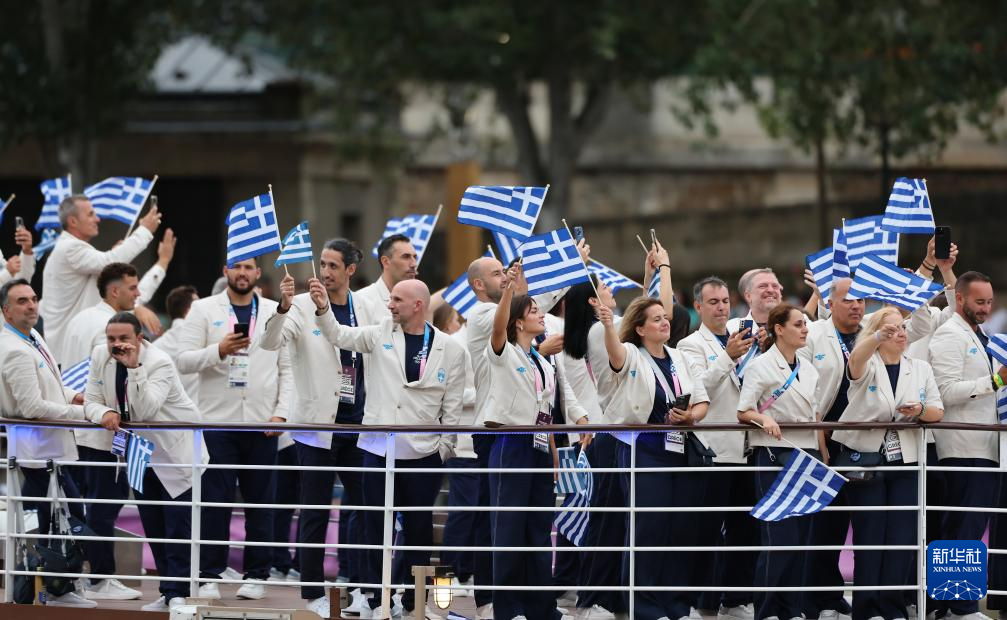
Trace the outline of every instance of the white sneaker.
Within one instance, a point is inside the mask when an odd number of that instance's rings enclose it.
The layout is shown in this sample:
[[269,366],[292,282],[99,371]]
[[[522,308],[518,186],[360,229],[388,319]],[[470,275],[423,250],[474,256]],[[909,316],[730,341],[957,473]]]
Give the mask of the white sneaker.
[[349,606],[342,610],[341,617],[345,619],[356,619],[361,618],[368,619],[372,617],[371,609],[366,598],[358,587],[357,588],[350,591],[351,602]]
[[199,586],[198,595],[201,598],[216,600],[221,598],[218,583],[206,583]]
[[321,617],[321,618],[326,619],[330,618],[330,602],[328,596],[322,595],[324,596],[308,601],[305,608],[309,611],[313,612]]
[[301,574],[297,569],[291,568],[288,572],[286,576],[286,581],[293,582],[301,581]]
[[[460,582],[457,577],[452,577],[452,587],[463,588],[474,586],[474,577],[470,576],[466,582]],[[470,598],[474,597],[474,591],[470,589],[460,589],[456,590],[452,590],[454,598]]]
[[828,609],[826,610],[821,610],[818,620],[851,620],[851,616],[848,614],[842,614],[835,610]]
[[493,620],[493,607],[492,603],[491,603],[480,606],[476,611],[475,620]]
[[[416,609],[402,613],[402,620],[444,620],[444,617],[437,614],[432,611],[429,606],[426,606],[422,613]],[[395,614],[394,609],[393,611],[393,617]]]
[[949,611],[945,618],[947,620],[992,620],[990,617],[980,612],[975,612],[970,614],[960,615],[955,614]]
[[80,595],[75,590],[61,596],[48,596],[46,600],[46,605],[50,606],[61,607],[88,608],[93,608],[97,606],[96,602],[87,599]]
[[239,599],[254,600],[259,600],[265,597],[265,588],[263,580],[246,580],[237,591],[236,596]]
[[148,612],[166,612],[170,611],[170,608],[166,601],[165,597],[162,595],[156,600],[141,607],[141,611]]
[[556,600],[557,607],[566,608],[572,608],[576,606],[577,598],[576,592],[571,590],[567,590]]
[[83,593],[86,598],[92,600],[130,600],[139,599],[143,596],[140,591],[127,587],[116,579],[105,579],[96,585],[86,586]]
[[729,608],[722,605],[719,608],[717,615],[718,620],[753,620],[754,616],[754,610],[752,605],[741,605]]
[[186,603],[186,599],[183,597],[174,597],[170,599],[168,605],[169,609],[173,611],[178,608],[184,606]]
[[270,568],[268,577],[266,581],[273,582],[285,582],[287,579],[287,575],[281,571],[275,568]]
[[614,620],[616,615],[599,605],[595,605],[589,608],[577,608],[574,616],[575,620]]
[[690,610],[688,618],[692,620],[704,620],[702,615],[695,607],[690,607]]
[[227,567],[221,575],[222,579],[241,580],[244,578],[244,574],[231,567]]

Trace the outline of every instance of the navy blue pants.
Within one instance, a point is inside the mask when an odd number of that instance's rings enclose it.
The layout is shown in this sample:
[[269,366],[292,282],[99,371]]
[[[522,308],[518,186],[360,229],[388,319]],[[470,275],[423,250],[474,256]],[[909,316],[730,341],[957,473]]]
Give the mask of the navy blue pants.
[[[804,582],[804,551],[760,551],[757,560],[755,582],[755,587],[802,586]],[[795,517],[773,522],[760,520],[760,538],[762,546],[777,546],[808,545],[810,540],[810,517]],[[773,616],[783,619],[801,617],[801,593],[792,591],[755,592],[755,619],[760,620]],[[761,447],[756,447],[753,455],[756,466],[765,467],[785,464],[793,450]],[[774,471],[758,471],[756,475],[756,498],[762,498],[768,491],[780,472]],[[819,456],[818,451],[808,450],[812,455]]]
[[[493,584],[493,553],[488,551],[477,551],[473,553],[474,583],[481,586],[488,586]],[[491,515],[488,511],[476,512],[473,520],[474,546],[489,547],[492,543]],[[492,434],[473,434],[474,451],[477,455],[477,468],[489,468],[491,450],[497,436]],[[488,474],[479,474],[478,505],[487,507],[491,505],[490,479]],[[477,607],[490,604],[494,598],[491,590],[476,590],[474,598]]]
[[[138,509],[145,536],[151,538],[161,538],[178,539],[181,543],[148,543],[151,549],[158,575],[166,577],[189,577],[190,567],[191,507],[183,503],[191,501],[191,488],[173,499],[162,484],[152,468],[145,470],[143,482],[144,492],[136,494],[136,499],[150,501],[176,501],[178,505],[140,505]],[[168,602],[175,597],[187,597],[190,591],[188,582],[176,581],[161,581],[158,589]]]
[[[295,550],[292,557],[290,548],[287,544],[291,538],[291,526],[296,509],[273,509],[274,542],[284,544],[273,548],[272,567],[285,574],[292,568],[299,566],[299,549]],[[292,504],[299,503],[301,471],[277,470],[274,503],[281,504]],[[277,465],[284,466],[290,466],[297,465],[296,445],[292,445],[277,452]]]
[[[822,610],[834,610],[842,614],[849,614],[851,610],[850,605],[844,600],[842,590],[814,591],[813,586],[844,586],[845,582],[839,568],[840,550],[822,550],[805,553],[804,573],[805,577],[804,585],[808,587],[802,602],[805,618],[817,618]],[[830,510],[817,513],[809,517],[801,517],[810,521],[810,544],[816,546],[823,545],[836,546],[845,544],[850,528],[850,511]],[[830,507],[839,507],[848,505],[845,486],[832,502]],[[831,440],[827,440],[830,455],[838,455],[842,448],[840,443]]]
[[[722,551],[711,553],[697,553],[697,585],[711,584],[729,587],[742,587],[753,583],[758,553],[754,551]],[[710,513],[700,516],[699,531],[700,544],[706,546],[755,546],[759,544],[758,521],[747,512],[733,511],[732,512]],[[705,474],[705,490],[704,505],[709,506],[753,506],[756,502],[753,473],[749,471]],[[754,603],[752,592],[730,591],[725,593],[709,592],[701,594],[699,608],[716,610],[721,605],[729,608]],[[719,464],[725,467],[735,467],[739,464]]]
[[[294,443],[300,465],[306,467],[360,467],[363,462],[363,451],[356,446],[358,436],[354,434],[333,434],[329,450],[300,443]],[[301,472],[300,504],[332,505],[333,489],[337,472],[309,469]],[[301,543],[325,543],[331,509],[301,509],[297,540]],[[299,561],[302,581],[324,581],[324,548],[300,548]],[[363,505],[363,497],[360,472],[338,472],[344,491],[341,503],[348,505]],[[357,578],[354,567],[359,565],[361,551],[347,548],[346,553],[350,566],[346,567],[346,573],[352,580]],[[301,586],[301,599],[310,600],[324,596],[324,588],[320,586]],[[356,532],[348,529],[346,538],[340,538],[338,542],[346,544],[360,542]],[[339,521],[343,520],[344,514],[339,512]]]
[[[208,502],[234,503],[238,486],[245,504],[271,503],[275,495],[275,469],[253,470],[207,469],[202,479],[202,500]],[[212,464],[275,465],[277,456],[277,437],[265,437],[263,432],[245,431],[206,431],[204,437]],[[230,537],[231,508],[203,507],[201,515],[202,539],[228,541]],[[273,511],[269,509],[246,507],[244,511],[246,541],[269,542],[273,539]],[[273,549],[261,546],[245,546],[244,551],[244,579],[267,579],[272,561]],[[208,578],[218,578],[227,567],[229,545],[201,545],[200,560],[200,576]]]
[[[444,546],[474,546],[476,537],[475,523],[477,512],[451,511],[451,507],[470,507],[478,505],[480,474],[463,472],[449,474],[449,489],[448,502],[449,512],[445,525],[443,537]],[[442,564],[453,567],[454,572],[460,581],[465,582],[474,572],[474,555],[472,551],[460,551],[444,550],[441,554]],[[445,467],[458,469],[479,467],[477,458],[452,458],[445,463]]]
[[[622,571],[622,551],[598,551],[585,554],[580,566],[579,583],[586,586],[626,586]],[[627,517],[623,512],[596,512],[591,513],[584,541],[584,547],[606,546],[619,547],[625,545]],[[628,502],[620,480],[620,474],[594,472],[591,507],[612,507],[627,508]],[[610,434],[597,433],[587,449],[588,460],[593,468],[612,468],[619,467],[617,446],[621,443]],[[614,613],[624,613],[628,611],[624,594],[618,591],[579,591],[577,603],[578,608],[588,608],[598,605]]]
[[[908,471],[892,472],[881,466],[872,480],[848,483],[845,487],[850,505],[866,506],[914,505],[918,501],[917,473]],[[852,511],[853,545],[916,545],[917,525],[915,513],[885,511],[877,512]],[[913,551],[881,550],[873,551],[855,551],[854,583],[859,586],[884,585],[910,585],[916,582]],[[854,620],[864,620],[877,616],[890,620],[908,617],[905,605],[905,591],[853,591],[852,613]],[[903,461],[891,462],[891,466],[903,466]]]
[[[999,495],[999,474],[992,472],[943,472],[947,485],[945,491],[945,500],[949,506],[985,508],[997,506]],[[976,511],[954,511],[945,513],[942,518],[942,531],[948,540],[981,540],[992,513]],[[935,601],[940,609],[945,608],[956,615],[967,615],[978,611],[978,601]],[[987,459],[969,458],[946,458],[940,460],[940,466],[957,467],[996,467],[996,463]]]
[[[23,478],[21,496],[46,498],[51,474],[44,468],[35,468],[21,467],[20,470]],[[24,510],[37,510],[38,524],[38,534],[46,534],[50,533],[51,508],[52,504],[48,502],[36,502],[24,501]],[[69,474],[68,468],[60,468],[57,473],[57,479],[66,498],[79,498],[80,494],[73,479]],[[67,507],[70,514],[83,521],[84,519],[83,504],[77,503],[68,503]]]
[[[129,487],[125,469],[93,466],[82,466],[85,481],[86,499],[127,500],[129,493]],[[115,523],[124,504],[87,503],[85,507],[86,523],[98,536],[114,537]],[[115,574],[114,541],[87,541],[84,547],[93,574]],[[114,463],[118,460],[111,452],[98,450],[85,446],[78,446],[79,458],[83,461],[106,462]]]
[[[551,533],[554,513],[550,511],[491,512],[492,543],[494,547],[538,547],[542,551],[494,551],[492,555],[494,585],[515,586],[527,585],[546,586],[552,583],[551,560]],[[492,506],[555,507],[554,477],[547,473],[489,473]],[[522,615],[528,618],[547,619],[559,616],[553,591],[532,591],[494,590],[492,601],[495,618],[509,619]],[[529,434],[499,435],[492,446],[489,468],[553,468],[552,454],[533,448],[533,436]]]
[[[434,468],[442,465],[439,454],[435,453],[419,459],[395,459],[394,504],[398,506],[417,506],[432,507],[440,490],[443,473],[414,473],[407,471],[412,468]],[[364,451],[363,466],[377,471],[364,473],[362,478],[363,502],[366,506],[385,507],[385,458]],[[402,511],[403,528],[399,540],[402,545],[429,547],[433,546],[433,525],[432,511]],[[358,521],[363,523],[364,544],[382,545],[384,530],[384,511],[367,510],[358,515]],[[382,567],[382,553],[380,549],[363,549],[362,580],[369,583],[381,583]],[[407,573],[411,578],[411,566],[430,566],[431,550],[397,552],[403,556]],[[414,608],[415,591],[407,588],[402,598],[402,605],[408,611]],[[380,607],[380,595],[376,588],[364,591],[373,594],[370,601],[372,608]],[[420,602],[421,608],[426,602]]]
[[[680,588],[674,591],[639,591],[635,593],[634,618],[641,620],[655,620],[665,616],[676,619],[688,616],[695,594],[688,591],[693,575],[693,552],[644,552],[636,551],[635,556],[635,585],[640,586],[667,586]],[[702,489],[695,475],[683,472],[636,473],[636,507],[682,507],[698,505],[702,498]],[[681,535],[686,532],[695,533],[697,526],[696,512],[636,512],[636,546],[680,546],[689,540]],[[638,435],[636,463],[637,468],[670,467],[686,467],[686,455],[664,450],[665,433],[646,433]],[[628,468],[632,465],[630,445],[620,442],[618,447],[619,467]],[[627,551],[623,556],[623,580],[628,583],[630,555]],[[620,475],[623,491],[628,497],[630,489],[630,473],[625,473]],[[626,546],[630,546],[628,516]]]
[[[988,554],[988,589],[1007,590],[1007,556],[1000,554]],[[1007,515],[1001,514],[995,514],[991,517],[989,543],[989,549],[1007,549]],[[987,599],[987,609],[1000,611],[1007,610],[1007,596],[1001,595],[989,595]],[[998,507],[1007,499],[1007,476],[1000,474],[999,479],[999,496]]]

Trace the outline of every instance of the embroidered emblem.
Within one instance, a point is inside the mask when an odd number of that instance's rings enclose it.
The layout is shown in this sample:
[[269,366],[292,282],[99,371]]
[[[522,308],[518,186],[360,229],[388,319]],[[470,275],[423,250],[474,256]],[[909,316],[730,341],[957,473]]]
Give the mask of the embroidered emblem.
[[385,350],[391,350],[393,349],[393,345],[389,343],[386,343],[382,345]]
[[41,369],[45,367],[44,361],[39,363],[39,368]]
[[320,336],[321,334],[321,330],[319,329],[314,329],[312,332],[312,334],[316,336]]
[[716,360],[717,359],[717,355],[712,355],[708,357],[708,360],[711,361],[711,362]]
[[821,361],[825,359],[826,355],[821,353],[815,355],[815,359],[818,361]]
[[526,372],[526,368],[523,366],[519,367],[518,366],[517,371],[520,373],[524,373]]
[[636,377],[637,371],[635,370],[631,370],[630,372],[630,376],[634,378]]
[[861,454],[858,452],[852,452],[851,457],[851,461],[855,462],[859,462],[861,458]]
[[441,368],[440,368],[437,373],[437,379],[439,383],[444,383],[446,379],[446,373],[445,369]]
[[870,385],[868,388],[871,393],[872,391],[872,393],[877,391],[877,386],[875,385]]
[[220,327],[223,325],[223,321],[219,320],[213,322],[214,327]]
[[96,381],[97,385],[102,386],[104,385],[104,381],[100,379],[96,379]]
[[978,348],[974,347],[972,347],[971,349],[970,347],[969,354],[972,355],[976,355],[978,352]]

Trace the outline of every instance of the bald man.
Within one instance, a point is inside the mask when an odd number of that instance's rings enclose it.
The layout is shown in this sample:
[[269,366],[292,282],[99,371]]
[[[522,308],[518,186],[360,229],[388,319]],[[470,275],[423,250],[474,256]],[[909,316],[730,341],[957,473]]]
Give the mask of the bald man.
[[[363,425],[457,426],[461,414],[465,377],[465,352],[462,346],[424,320],[430,301],[430,292],[422,281],[411,279],[401,280],[391,289],[387,306],[390,316],[375,325],[356,327],[341,325],[329,309],[329,298],[322,283],[313,277],[309,282],[309,294],[316,307],[315,318],[320,331],[329,342],[341,349],[369,354],[364,377],[369,390],[364,409]],[[395,438],[393,458],[395,463],[394,501],[397,506],[432,506],[441,487],[442,473],[410,473],[410,469],[439,467],[454,454],[455,434],[397,434]],[[362,434],[357,445],[364,450],[363,466],[375,470],[363,474],[363,501],[368,506],[384,506],[384,473],[387,443],[383,433]],[[406,511],[402,513],[404,545],[428,547],[433,544],[432,511]],[[364,544],[380,545],[383,539],[383,512],[362,510]],[[381,576],[381,551],[368,549],[363,552],[361,580],[379,584]],[[415,605],[425,608],[425,602],[414,602],[414,590],[406,590],[401,602],[410,618],[436,617],[427,608],[410,615]],[[404,553],[407,574],[411,574],[409,567],[430,565],[430,551],[409,551]],[[395,613],[386,597],[380,602],[372,589],[366,592],[372,609],[384,605],[383,618]]]

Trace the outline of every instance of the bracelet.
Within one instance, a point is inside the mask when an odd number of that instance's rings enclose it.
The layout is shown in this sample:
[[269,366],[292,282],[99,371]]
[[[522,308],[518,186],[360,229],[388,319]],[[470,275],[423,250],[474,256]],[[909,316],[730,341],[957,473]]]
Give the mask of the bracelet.
[[992,376],[994,384],[998,387],[1005,387],[1005,383],[1004,381],[999,374],[995,373]]
[[928,265],[924,260],[921,265],[923,268],[929,271],[933,271],[936,267],[936,265],[930,266],[932,265]]
[[663,268],[668,268],[670,271],[671,269],[671,265],[669,264],[660,264],[659,266],[658,264],[658,269]]

